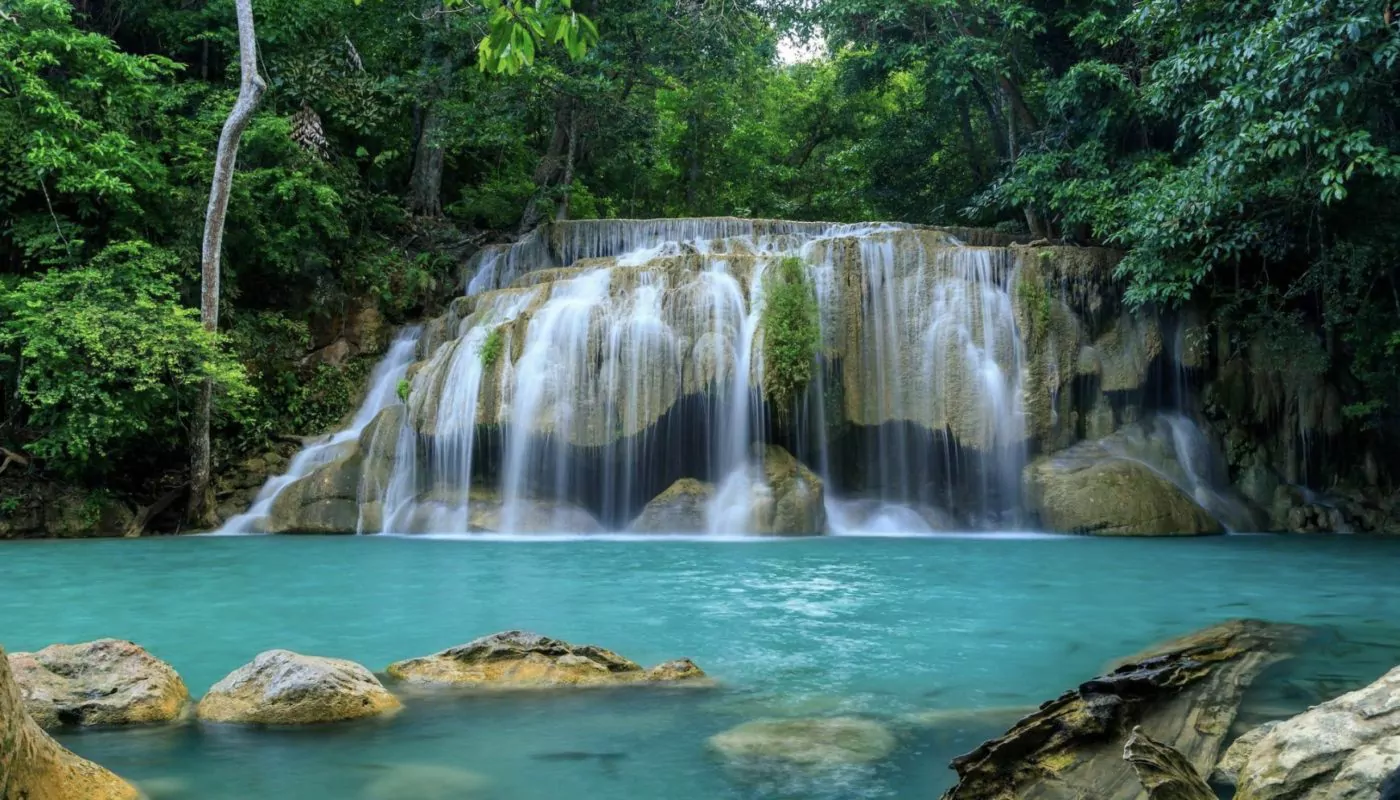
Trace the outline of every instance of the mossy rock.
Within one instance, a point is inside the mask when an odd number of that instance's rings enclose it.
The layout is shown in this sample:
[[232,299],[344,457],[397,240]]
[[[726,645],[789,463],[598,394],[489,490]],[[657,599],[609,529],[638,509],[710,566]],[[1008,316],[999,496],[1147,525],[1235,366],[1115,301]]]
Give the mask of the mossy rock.
[[1026,468],[1027,493],[1032,508],[1038,515],[1042,525],[1054,531],[1110,536],[1184,536],[1223,533],[1220,523],[1172,483],[1143,464],[1125,459],[1067,455],[1039,460]]
[[647,533],[699,533],[707,530],[707,511],[715,492],[714,485],[690,478],[681,478],[647,504],[641,513],[629,526],[629,531]]

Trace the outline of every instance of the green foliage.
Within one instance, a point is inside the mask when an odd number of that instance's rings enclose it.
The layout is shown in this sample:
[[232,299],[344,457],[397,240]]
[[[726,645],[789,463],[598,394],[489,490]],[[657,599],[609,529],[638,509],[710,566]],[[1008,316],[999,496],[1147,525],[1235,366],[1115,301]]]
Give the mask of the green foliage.
[[[598,40],[597,28],[589,18],[574,11],[570,0],[479,0],[488,13],[489,34],[481,39],[478,45],[478,65],[481,70],[513,75],[533,65],[537,46],[546,42],[561,45],[572,60],[580,60]],[[453,0],[452,5],[462,5],[470,0]]]
[[412,384],[410,380],[406,378],[401,378],[396,387],[396,394],[401,403],[407,403],[411,394]]
[[503,352],[504,340],[500,327],[492,329],[485,338],[480,348],[480,356],[483,366],[488,369],[493,366]]
[[257,391],[229,410],[221,427],[223,435],[239,451],[265,449],[278,435],[322,433],[336,428],[352,408],[372,365],[372,359],[358,358],[340,366],[305,360],[313,342],[308,325],[273,311],[237,315],[228,335],[229,342],[246,368]]
[[780,409],[788,409],[811,382],[821,341],[819,312],[815,292],[807,275],[804,262],[800,258],[790,257],[779,261],[765,277],[762,319],[763,343],[763,384],[766,398]]
[[19,281],[0,296],[6,320],[0,325],[0,346],[18,354],[18,394],[27,405],[29,424],[43,432],[28,446],[30,451],[66,473],[103,472],[115,466],[107,457],[127,448],[169,447],[181,441],[184,410],[191,407],[200,382],[209,376],[236,402],[249,392],[243,368],[219,349],[217,340],[200,325],[197,312],[179,304],[174,284],[175,256],[141,241],[109,245],[85,267],[56,269]]

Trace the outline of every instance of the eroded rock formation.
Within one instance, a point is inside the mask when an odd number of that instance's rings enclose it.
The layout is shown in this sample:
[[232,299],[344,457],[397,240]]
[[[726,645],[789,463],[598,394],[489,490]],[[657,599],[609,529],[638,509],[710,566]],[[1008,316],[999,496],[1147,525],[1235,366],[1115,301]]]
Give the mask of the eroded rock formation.
[[1161,645],[1047,703],[1014,725],[1006,734],[953,761],[959,782],[944,795],[945,800],[1010,800],[1093,797],[1102,800],[1138,798],[1143,789],[1131,766],[1123,758],[1124,749],[1135,727],[1179,753],[1197,775],[1208,774],[1217,761],[1245,689],[1267,666],[1288,657],[1304,636],[1303,628],[1244,619],[1223,623]]
[[497,689],[534,689],[581,686],[599,686],[646,682],[695,681],[706,677],[702,670],[687,659],[671,661],[647,669],[611,651],[592,645],[577,645],[522,631],[506,631],[483,637],[429,656],[396,662],[387,668],[389,676],[406,682]]

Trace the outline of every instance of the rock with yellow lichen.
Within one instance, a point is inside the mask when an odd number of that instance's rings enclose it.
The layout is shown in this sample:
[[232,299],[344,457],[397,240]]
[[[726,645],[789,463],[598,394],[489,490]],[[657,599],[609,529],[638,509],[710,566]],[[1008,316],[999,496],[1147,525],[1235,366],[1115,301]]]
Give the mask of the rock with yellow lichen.
[[611,651],[592,645],[577,645],[527,632],[514,630],[489,635],[432,655],[396,662],[387,668],[388,675],[405,682],[493,689],[538,689],[703,680],[706,674],[689,659],[675,660],[647,669]]

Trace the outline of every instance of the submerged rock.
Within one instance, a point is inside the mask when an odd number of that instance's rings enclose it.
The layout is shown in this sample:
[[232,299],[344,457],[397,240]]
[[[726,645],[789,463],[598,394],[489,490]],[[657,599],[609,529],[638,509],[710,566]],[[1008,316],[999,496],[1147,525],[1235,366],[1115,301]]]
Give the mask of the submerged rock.
[[1400,667],[1365,688],[1337,697],[1273,727],[1257,742],[1239,773],[1238,800],[1319,800],[1337,798],[1375,798],[1383,779],[1400,766]]
[[743,766],[761,766],[763,762],[774,762],[785,765],[814,769],[870,764],[887,758],[895,749],[896,738],[884,725],[873,720],[854,717],[833,717],[829,718],[757,720],[743,724],[709,738],[709,746],[726,758]]
[[433,764],[396,764],[383,768],[383,773],[369,782],[364,793],[365,800],[471,800],[482,795],[489,785],[489,781],[481,775],[455,767]]
[[0,800],[136,800],[141,794],[135,788],[114,774],[93,763],[80,758],[59,745],[36,724],[26,710],[19,686],[11,675],[10,662],[0,648]]
[[33,653],[22,652],[9,654],[9,663],[31,716],[43,728],[56,728],[64,725],[97,726],[163,722],[178,718],[188,706],[190,695],[183,681],[173,668],[133,643],[113,638],[73,645],[53,645]]
[[416,683],[510,689],[531,689],[573,686],[593,686],[645,682],[691,681],[706,678],[705,673],[688,659],[672,661],[647,669],[611,651],[592,645],[577,645],[527,632],[515,630],[492,634],[432,655],[393,663],[386,670],[395,679]]
[[401,705],[366,668],[351,661],[303,655],[284,650],[271,650],[260,654],[250,663],[241,667],[214,685],[198,705],[198,718],[212,722],[289,725],[319,723],[362,718],[397,710]]
[[708,507],[715,493],[714,485],[690,478],[682,478],[651,500],[629,526],[629,531],[643,533],[700,533],[706,531]]
[[1051,530],[1100,535],[1196,535],[1222,533],[1224,528],[1209,513],[1167,479],[1141,463],[1127,459],[1104,457],[1100,454],[1068,452],[1030,464],[1026,470],[1026,483],[1032,509],[1038,514],[1042,524]]
[[1001,800],[1012,797],[1034,797],[1043,800],[1077,800],[1086,796],[1102,800],[1135,800],[1143,792],[1135,773],[1122,757],[1130,730],[1137,726],[1164,745],[1178,751],[1198,775],[1208,774],[1215,764],[1243,694],[1256,677],[1270,665],[1290,656],[1305,634],[1303,627],[1236,619],[1163,644],[1041,706],[1003,735],[952,761],[960,781],[944,795],[945,800]]

